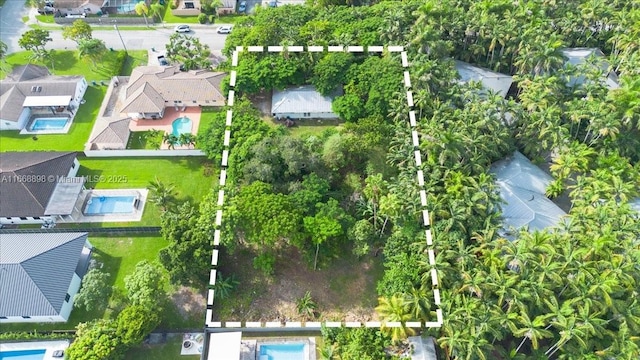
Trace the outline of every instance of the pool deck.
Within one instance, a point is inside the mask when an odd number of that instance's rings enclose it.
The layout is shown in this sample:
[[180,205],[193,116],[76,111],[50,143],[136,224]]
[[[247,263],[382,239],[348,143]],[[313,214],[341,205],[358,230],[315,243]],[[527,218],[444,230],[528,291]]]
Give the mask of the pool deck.
[[0,343],[0,351],[14,351],[27,350],[46,349],[46,352],[44,356],[43,360],[59,360],[63,358],[54,358],[52,355],[54,351],[59,350],[66,350],[69,346],[69,341],[36,341],[34,342],[17,342],[13,343],[9,342],[4,342]]
[[[103,189],[95,190],[83,190],[80,194],[77,200],[70,218],[65,218],[57,221],[60,223],[86,223],[109,222],[135,222],[141,220],[147,200],[149,189],[115,189],[111,190]],[[108,214],[86,215],[83,212],[86,202],[91,196],[136,196],[140,201],[140,205],[133,213],[123,214]]]
[[[130,123],[130,130],[134,132],[139,131],[161,130],[168,134],[173,132],[172,122],[178,118],[187,117],[192,120],[192,134],[197,135],[200,123],[201,113],[201,107],[187,107],[184,111],[180,110],[176,111],[174,107],[166,107],[165,109],[163,118],[154,120],[150,119],[133,119]],[[164,142],[160,149],[168,149],[168,145]],[[188,146],[177,146],[176,149],[188,149]]]

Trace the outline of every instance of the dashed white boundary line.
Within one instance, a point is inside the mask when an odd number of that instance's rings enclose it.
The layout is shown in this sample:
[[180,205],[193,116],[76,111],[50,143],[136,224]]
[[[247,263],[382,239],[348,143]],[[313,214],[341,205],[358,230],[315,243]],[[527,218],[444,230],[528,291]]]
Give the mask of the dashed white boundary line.
[[[351,328],[364,327],[370,328],[393,327],[425,328],[442,327],[443,317],[435,257],[429,212],[427,208],[427,193],[424,187],[424,174],[422,169],[417,169],[417,175],[425,234],[430,269],[432,288],[434,296],[433,303],[437,307],[436,312],[437,322],[425,322],[415,321],[403,323],[399,322],[392,322],[370,321],[366,322],[350,321],[302,322],[244,322],[244,328],[296,328],[319,329],[323,324],[327,327],[339,327],[343,326]],[[223,214],[222,207],[224,203],[224,188],[226,184],[226,172],[229,156],[233,109],[228,109],[226,117],[220,176],[219,182],[220,186],[217,204],[220,208],[216,212],[214,236],[214,249],[212,253],[210,279],[209,283],[211,287],[215,286],[219,256],[219,248],[221,234],[220,229]],[[409,124],[411,128],[411,139],[414,150],[415,163],[418,168],[422,167],[422,158],[420,150],[420,141],[416,121],[411,80],[409,70],[409,63],[407,54],[403,46],[387,46],[387,52],[400,52],[402,65],[404,69],[403,78],[409,110]],[[339,52],[362,53],[379,53],[385,51],[383,46],[321,46],[306,46],[306,51],[313,52]],[[212,328],[243,328],[243,322],[233,321],[213,321],[213,308],[215,293],[214,289],[208,289],[205,327]],[[232,107],[234,103],[238,61],[239,53],[246,49],[238,45],[232,55],[232,70],[230,76],[230,88],[226,105]],[[267,52],[283,53],[285,46],[267,46]],[[252,52],[265,52],[265,46],[248,46],[245,51]],[[305,52],[305,46],[287,46],[286,51],[291,52]]]

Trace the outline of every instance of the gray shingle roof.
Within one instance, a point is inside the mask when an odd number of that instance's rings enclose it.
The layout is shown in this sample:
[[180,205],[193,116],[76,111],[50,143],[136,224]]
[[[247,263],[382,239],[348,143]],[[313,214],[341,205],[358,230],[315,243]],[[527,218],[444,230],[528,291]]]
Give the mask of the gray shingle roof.
[[283,90],[274,90],[272,98],[272,103],[271,112],[276,114],[281,113],[283,114],[288,113],[332,113],[332,102],[335,96],[339,95],[339,92],[332,96],[324,96],[317,92],[314,87],[310,85],[296,87]]
[[525,156],[516,151],[513,156],[499,161],[492,165],[491,172],[496,175],[496,182],[499,187],[500,195],[506,204],[501,205],[504,224],[506,229],[512,227],[518,229],[528,225],[529,231],[540,230],[557,225],[566,213],[545,196],[546,188],[554,179],[528,160]]
[[[76,84],[84,78],[81,76],[58,76],[50,75],[45,67],[30,65],[17,67],[4,81],[0,82],[0,118],[7,121],[18,121],[24,101],[27,96],[75,96]],[[41,88],[39,92],[32,92],[32,86],[38,86]]]
[[[76,153],[70,152],[5,152],[0,157],[0,177],[2,189],[0,193],[0,216],[7,217],[40,216],[45,215],[45,209],[57,185],[56,181],[49,181],[47,177],[52,176],[56,179],[67,176],[76,157]],[[24,182],[16,182],[22,177],[27,177]],[[36,178],[29,181],[28,176],[32,176]]]
[[455,66],[460,76],[461,81],[465,83],[471,81],[481,82],[484,88],[499,93],[505,98],[513,81],[511,76],[495,72],[484,68],[478,67],[462,61],[455,61]]
[[36,234],[0,234],[0,284],[0,316],[53,316],[58,315],[64,303],[66,294],[74,274],[84,246],[87,239],[87,233],[40,233]]

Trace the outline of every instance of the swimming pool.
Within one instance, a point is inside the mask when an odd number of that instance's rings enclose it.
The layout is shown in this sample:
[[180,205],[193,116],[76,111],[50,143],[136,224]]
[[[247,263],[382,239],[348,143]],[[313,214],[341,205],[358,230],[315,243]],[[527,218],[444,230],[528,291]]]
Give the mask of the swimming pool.
[[47,350],[41,349],[36,349],[34,350],[26,350],[8,351],[4,351],[0,352],[0,360],[40,360],[44,359],[44,356]]
[[35,118],[32,123],[30,129],[31,131],[48,130],[59,130],[64,129],[68,122],[70,118]]
[[182,117],[175,119],[172,124],[173,131],[171,132],[177,137],[178,137],[182,134],[191,133],[192,127],[192,120],[187,117]]
[[116,214],[134,213],[134,208],[135,196],[92,196],[89,200],[84,210],[84,214],[89,215]]
[[285,343],[283,344],[260,344],[259,360],[306,360],[304,351],[306,343]]

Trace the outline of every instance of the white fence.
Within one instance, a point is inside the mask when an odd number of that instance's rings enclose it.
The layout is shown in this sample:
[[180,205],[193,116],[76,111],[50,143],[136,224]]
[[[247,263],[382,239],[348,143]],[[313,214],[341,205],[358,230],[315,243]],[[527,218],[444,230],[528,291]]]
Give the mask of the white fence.
[[202,150],[192,149],[188,150],[85,150],[84,153],[87,157],[171,157],[194,156],[206,156]]

